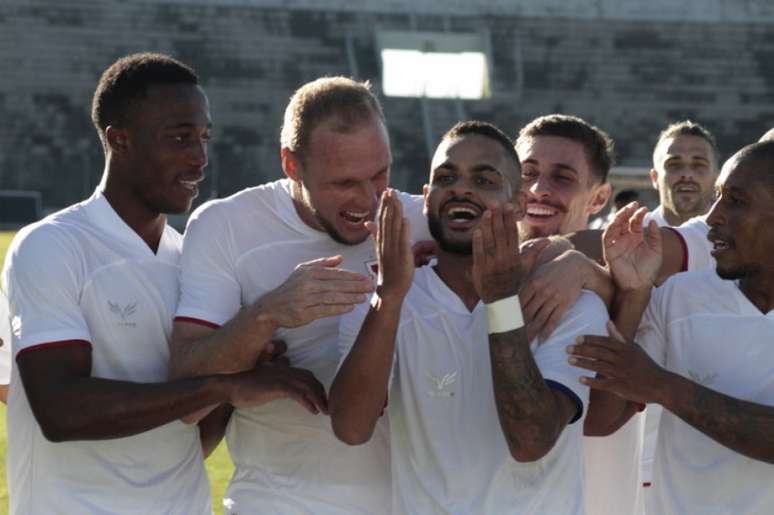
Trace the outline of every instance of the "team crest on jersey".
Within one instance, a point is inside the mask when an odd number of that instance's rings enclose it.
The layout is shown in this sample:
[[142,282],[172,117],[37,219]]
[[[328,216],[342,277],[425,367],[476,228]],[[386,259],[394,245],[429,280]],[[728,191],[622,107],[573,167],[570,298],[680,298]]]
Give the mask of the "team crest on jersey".
[[375,259],[370,261],[365,262],[365,267],[367,271],[371,277],[375,284],[378,280],[379,270],[378,261],[379,260]]
[[450,390],[451,386],[456,382],[457,372],[448,373],[442,376],[436,376],[428,372],[427,376],[431,383],[432,387],[428,392],[430,397],[454,397],[455,393],[454,391]]
[[121,321],[116,323],[121,326],[132,327],[136,327],[136,323],[131,321],[130,317],[135,314],[137,307],[137,302],[126,304],[128,305],[122,306],[121,304],[113,302],[109,300],[107,302],[111,313],[118,316]]

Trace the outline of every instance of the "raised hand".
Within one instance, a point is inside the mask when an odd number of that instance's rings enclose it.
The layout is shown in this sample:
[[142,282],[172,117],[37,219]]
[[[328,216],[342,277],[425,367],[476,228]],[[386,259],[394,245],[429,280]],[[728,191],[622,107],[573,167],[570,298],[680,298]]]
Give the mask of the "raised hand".
[[662,246],[661,235],[655,222],[651,221],[646,230],[642,226],[643,219],[647,212],[647,208],[639,206],[637,202],[632,202],[617,212],[613,221],[603,233],[603,254],[612,276],[617,286],[623,290],[634,290],[652,287],[657,277],[662,262]]
[[323,413],[328,414],[327,401],[324,388],[311,372],[307,370],[286,366],[267,366],[263,365],[251,370],[233,375],[233,386],[230,403],[237,408],[256,407],[283,398],[289,398],[298,403],[312,414]]
[[642,403],[658,402],[661,397],[661,390],[666,382],[662,379],[667,372],[650,358],[642,348],[634,342],[626,342],[613,323],[608,321],[609,337],[586,335],[578,337],[576,344],[568,347],[567,351],[571,356],[568,360],[572,365],[598,373],[597,377],[582,377],[581,382],[593,388],[613,393],[627,400]]
[[364,275],[336,267],[343,261],[342,255],[319,259],[299,264],[285,282],[262,297],[256,304],[260,316],[272,320],[280,327],[290,328],[302,326],[320,318],[340,315],[351,310],[353,306],[366,300],[366,295],[374,290],[371,279]]
[[478,225],[473,234],[473,258],[472,277],[475,289],[484,303],[489,303],[518,294],[525,275],[525,267],[519,253],[519,238],[513,206],[509,203],[502,206],[493,207],[484,212]]
[[375,234],[375,245],[379,269],[377,289],[381,297],[390,296],[395,296],[402,299],[411,287],[415,265],[414,256],[410,243],[409,223],[403,216],[402,206],[393,189],[388,189],[383,193],[380,204],[378,217],[379,223],[378,227],[374,227],[374,223],[368,222],[369,229]]

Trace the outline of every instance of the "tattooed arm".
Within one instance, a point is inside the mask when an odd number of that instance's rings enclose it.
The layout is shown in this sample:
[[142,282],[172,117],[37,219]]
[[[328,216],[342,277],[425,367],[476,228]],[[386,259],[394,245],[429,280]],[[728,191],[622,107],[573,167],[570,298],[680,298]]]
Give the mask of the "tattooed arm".
[[[565,426],[577,412],[577,405],[565,394],[550,388],[543,379],[530,349],[526,326],[508,331],[489,334],[489,341],[494,394],[500,423],[512,456],[519,462],[536,461],[546,455],[554,445]],[[518,252],[518,235],[512,205],[507,205],[503,208],[493,208],[485,214],[473,236],[473,282],[483,302],[488,304],[517,294],[524,274],[524,266]]]

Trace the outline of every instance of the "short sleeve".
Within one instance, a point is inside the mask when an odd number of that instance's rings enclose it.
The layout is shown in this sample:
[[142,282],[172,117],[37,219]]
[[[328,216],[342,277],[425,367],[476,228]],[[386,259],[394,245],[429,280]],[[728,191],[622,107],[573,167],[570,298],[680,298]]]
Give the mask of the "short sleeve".
[[580,418],[588,402],[589,390],[578,380],[582,375],[591,376],[590,372],[571,365],[568,361],[567,346],[574,344],[579,335],[598,335],[607,336],[606,324],[609,318],[604,303],[597,295],[588,291],[582,291],[581,295],[576,302],[565,315],[557,328],[547,341],[537,346],[533,343],[535,361],[544,379],[549,386],[566,394],[579,405],[579,413],[572,419],[572,423]]
[[3,344],[0,348],[0,385],[6,385],[10,383],[11,369],[12,365],[11,352],[11,339],[10,322],[8,310],[7,300],[4,294],[0,290],[0,338]]
[[91,342],[90,333],[79,302],[84,281],[83,260],[77,247],[61,228],[52,224],[35,225],[17,234],[8,252],[3,275],[8,297],[14,355],[23,349],[47,343],[76,340]]
[[180,272],[180,300],[175,319],[188,318],[220,326],[232,318],[241,309],[241,289],[235,274],[235,253],[230,229],[217,204],[210,203],[202,206],[191,216],[184,235]]
[[427,220],[423,212],[424,206],[424,200],[422,195],[416,195],[404,193],[399,193],[399,199],[403,205],[404,217],[408,220],[410,227],[410,234],[412,243],[431,240],[433,239],[429,231]]
[[670,279],[660,287],[653,290],[650,300],[641,320],[634,340],[645,350],[652,359],[662,366],[666,366],[666,353],[665,322],[662,308],[667,290],[672,287],[673,281]]
[[674,228],[684,244],[687,257],[686,270],[691,271],[714,268],[715,261],[711,254],[712,244],[707,238],[709,227],[706,221],[706,216],[702,216],[693,218],[682,225]]

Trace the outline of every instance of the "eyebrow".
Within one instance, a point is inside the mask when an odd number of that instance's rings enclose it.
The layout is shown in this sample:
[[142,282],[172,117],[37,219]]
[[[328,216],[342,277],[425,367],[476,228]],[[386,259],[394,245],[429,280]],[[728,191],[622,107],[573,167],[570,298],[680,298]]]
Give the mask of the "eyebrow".
[[[579,172],[573,167],[568,164],[564,163],[556,163],[551,167],[571,172],[577,176]],[[522,163],[528,164],[539,165],[538,161],[534,159],[525,159]]]
[[[171,125],[164,127],[164,130],[189,129],[197,127],[195,124],[188,122],[182,122],[177,124]],[[208,130],[212,128],[213,124],[209,121],[206,126]]]

